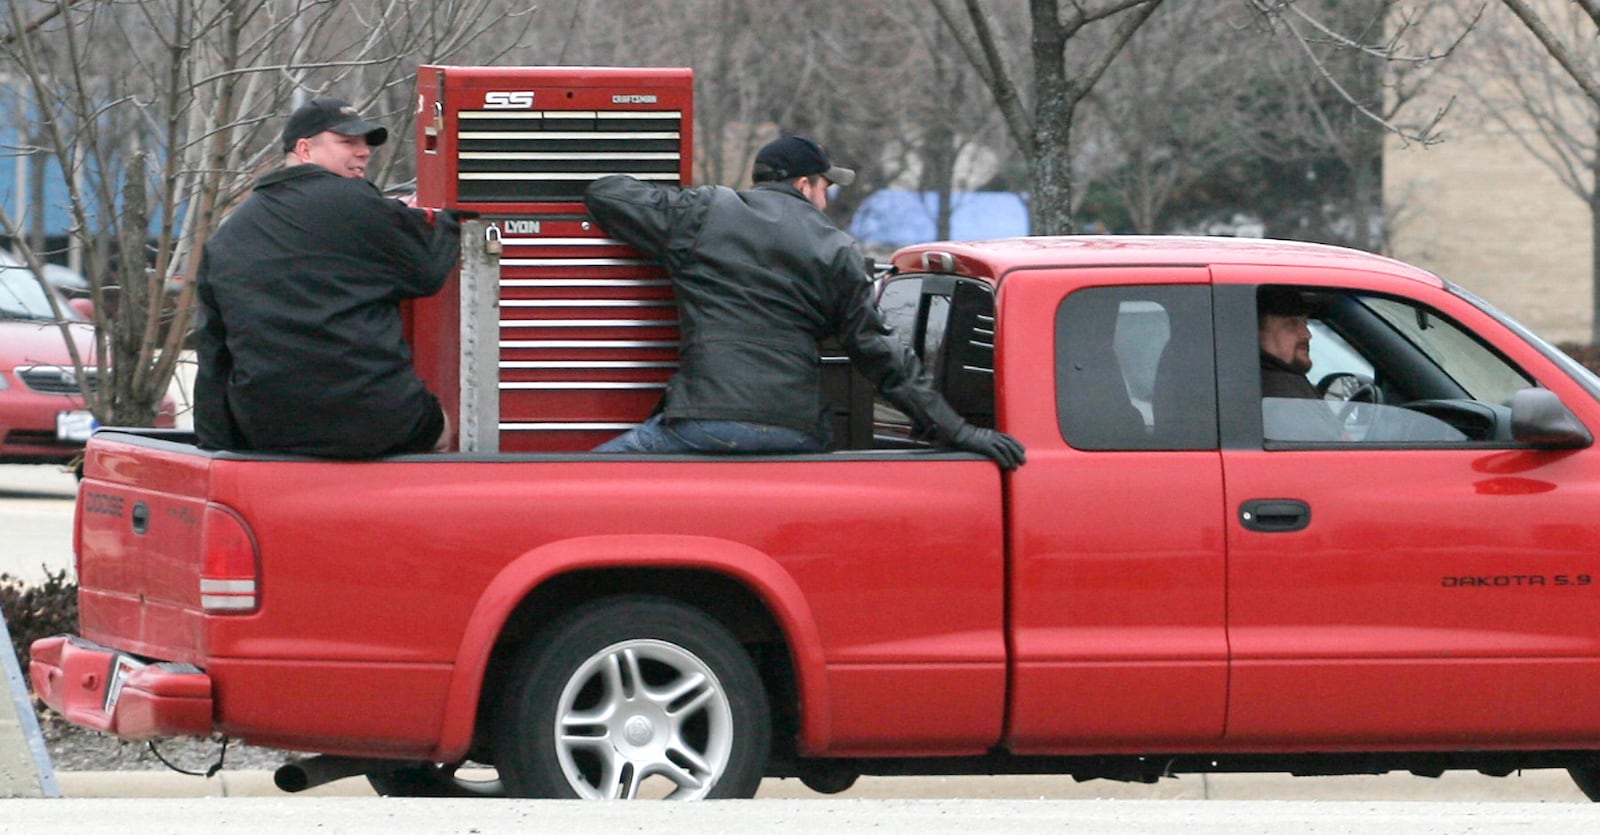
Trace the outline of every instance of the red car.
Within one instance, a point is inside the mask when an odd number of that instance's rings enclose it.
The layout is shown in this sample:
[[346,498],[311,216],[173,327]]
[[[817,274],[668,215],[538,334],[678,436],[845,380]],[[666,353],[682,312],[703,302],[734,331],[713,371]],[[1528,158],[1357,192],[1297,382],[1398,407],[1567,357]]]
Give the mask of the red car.
[[[66,463],[78,456],[97,423],[86,407],[78,377],[56,311],[66,319],[88,374],[93,375],[93,327],[52,288],[47,289],[24,267],[8,265],[0,269],[0,463]],[[175,411],[171,402],[166,402],[157,421],[157,426],[173,427]],[[50,295],[54,294],[56,305],[53,310]]]

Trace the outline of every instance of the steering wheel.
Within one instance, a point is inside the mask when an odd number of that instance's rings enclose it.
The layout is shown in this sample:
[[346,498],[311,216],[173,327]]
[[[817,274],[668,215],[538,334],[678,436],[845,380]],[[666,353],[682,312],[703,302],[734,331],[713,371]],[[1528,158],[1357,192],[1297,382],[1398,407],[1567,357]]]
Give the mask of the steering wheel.
[[[1334,372],[1323,377],[1316,385],[1316,390],[1327,400],[1342,403],[1337,412],[1337,420],[1353,438],[1361,439],[1373,437],[1384,410],[1376,407],[1382,406],[1385,401],[1382,389],[1372,378],[1349,372]],[[1364,431],[1353,431],[1364,427]]]

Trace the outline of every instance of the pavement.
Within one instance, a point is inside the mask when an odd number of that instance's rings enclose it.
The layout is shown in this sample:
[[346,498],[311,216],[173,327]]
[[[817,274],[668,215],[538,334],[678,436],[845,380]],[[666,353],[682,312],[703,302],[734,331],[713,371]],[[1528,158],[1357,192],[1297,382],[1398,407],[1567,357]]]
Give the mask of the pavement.
[[[1326,777],[1296,777],[1274,774],[1186,775],[1147,785],[1098,780],[1079,783],[1065,776],[919,777],[863,777],[852,789],[837,795],[821,795],[806,788],[797,780],[768,779],[762,783],[757,798],[804,800],[950,799],[1042,800],[1063,799],[1271,801],[1370,801],[1559,803],[1588,803],[1563,770],[1534,770],[1499,778],[1464,772],[1450,772],[1436,779],[1403,774]],[[56,772],[64,798],[211,797],[287,797],[273,783],[272,772],[263,770],[222,771],[209,779],[164,771]],[[364,777],[342,779],[299,794],[322,797],[374,797]],[[491,772],[468,774],[480,778]]]
[[818,834],[871,832],[877,835],[1035,835],[1042,833],[1092,833],[1096,835],[1370,835],[1593,835],[1594,811],[1585,805],[1548,803],[1184,801],[941,799],[869,800],[739,800],[702,803],[662,803],[372,798],[239,798],[222,802],[209,798],[40,800],[7,800],[0,822],[0,835],[69,832],[75,835],[168,835],[172,833],[245,832],[255,835],[303,835],[308,832],[372,835],[447,833],[454,835],[522,835],[529,832],[638,833],[677,832],[710,835]]
[[72,529],[76,482],[72,474],[55,465],[0,465],[0,531],[4,532],[0,546],[0,575],[9,575],[30,583],[42,582],[47,572],[73,568]]

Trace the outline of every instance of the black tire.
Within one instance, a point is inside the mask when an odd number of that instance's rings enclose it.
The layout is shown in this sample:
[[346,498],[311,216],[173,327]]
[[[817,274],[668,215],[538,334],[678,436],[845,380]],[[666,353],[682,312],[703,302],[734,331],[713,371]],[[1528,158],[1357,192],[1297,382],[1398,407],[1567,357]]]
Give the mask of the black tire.
[[803,785],[820,794],[839,794],[852,788],[860,777],[859,773],[848,766],[827,765],[801,769],[800,778]]
[[510,797],[609,799],[663,796],[680,800],[753,797],[762,778],[770,748],[771,720],[766,694],[751,657],[720,623],[695,608],[663,598],[625,595],[588,604],[551,623],[531,641],[516,663],[498,709],[495,761]]
[[418,762],[393,770],[367,774],[367,780],[379,796],[402,797],[459,798],[470,797],[506,797],[504,786],[500,779],[473,779],[457,776],[457,766]]
[[1600,803],[1600,766],[1587,766],[1583,767],[1572,767],[1568,769],[1570,775],[1579,789],[1592,801]]

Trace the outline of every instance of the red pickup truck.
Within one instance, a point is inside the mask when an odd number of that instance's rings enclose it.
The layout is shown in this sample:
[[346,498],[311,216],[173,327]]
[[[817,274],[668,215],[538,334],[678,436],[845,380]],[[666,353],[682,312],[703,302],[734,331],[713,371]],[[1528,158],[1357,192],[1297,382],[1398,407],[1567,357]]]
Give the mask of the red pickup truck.
[[[34,643],[30,675],[37,695],[71,721],[131,739],[216,734],[310,754],[279,771],[289,789],[359,772],[388,794],[502,793],[538,797],[749,797],[763,776],[795,776],[821,791],[843,790],[860,774],[1044,773],[1144,781],[1182,772],[1269,771],[1316,774],[1568,768],[1590,796],[1600,795],[1600,450],[1600,379],[1475,296],[1427,272],[1376,256],[1316,245],[1233,239],[1077,237],[918,245],[897,252],[879,304],[960,411],[1024,441],[1029,462],[1010,474],[975,456],[925,448],[885,403],[870,404],[872,431],[827,454],[704,458],[541,452],[417,455],[360,463],[202,452],[175,434],[101,431],[90,441],[75,530],[83,633]],[[1317,399],[1262,398],[1256,299],[1267,286],[1294,290],[1309,308]],[[493,765],[496,781],[472,783],[461,763]]]

